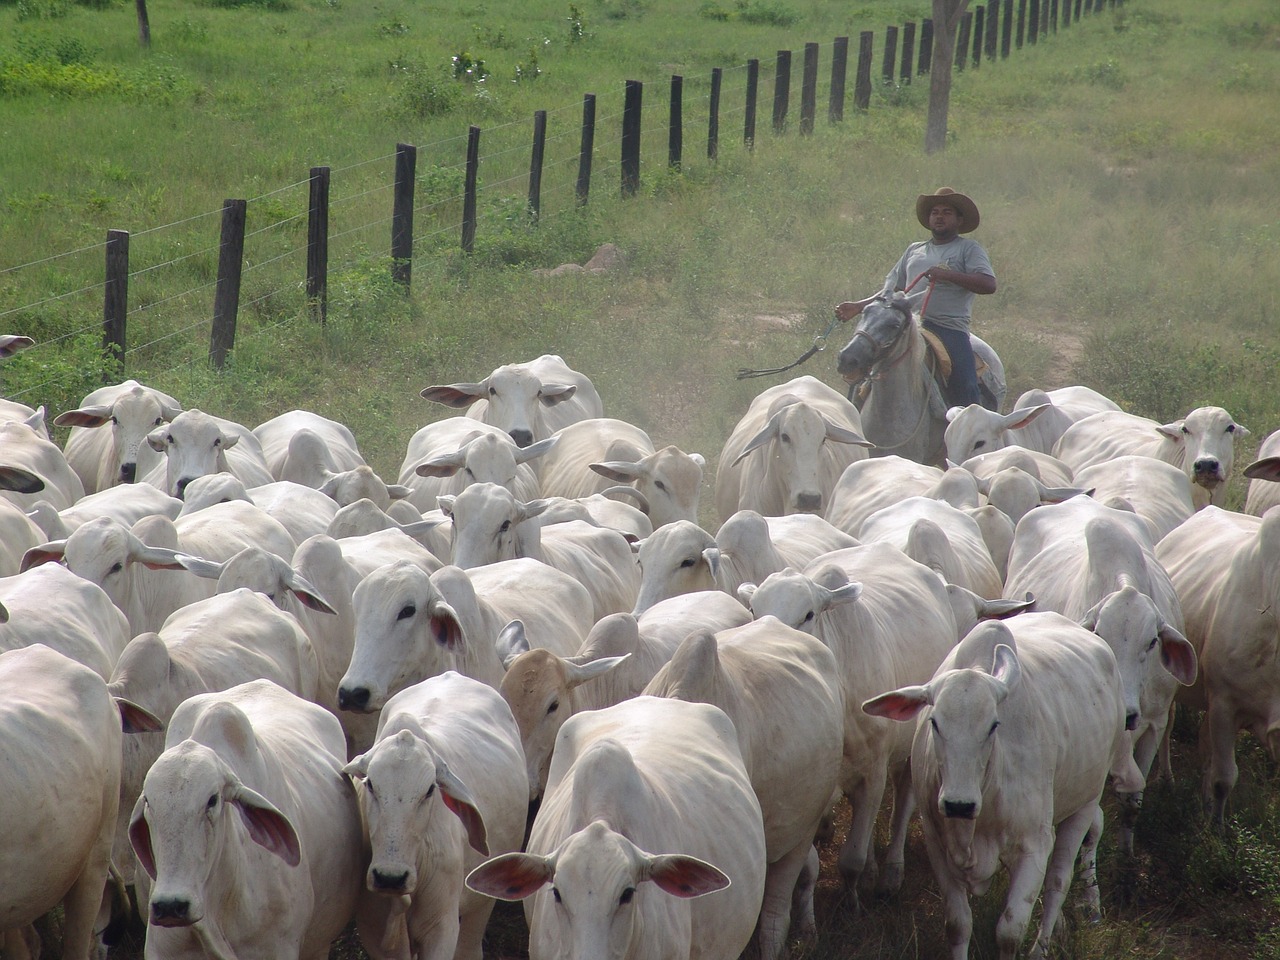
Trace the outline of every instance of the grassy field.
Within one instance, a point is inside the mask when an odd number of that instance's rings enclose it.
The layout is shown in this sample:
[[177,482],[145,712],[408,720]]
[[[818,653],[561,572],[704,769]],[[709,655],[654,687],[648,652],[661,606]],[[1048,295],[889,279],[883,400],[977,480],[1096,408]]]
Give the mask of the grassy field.
[[[1012,398],[1026,388],[1088,383],[1137,413],[1168,421],[1201,404],[1222,404],[1251,431],[1237,454],[1237,471],[1279,422],[1280,226],[1280,7],[1271,0],[1129,0],[956,77],[947,151],[922,155],[927,84],[875,86],[869,111],[826,124],[826,78],[833,37],[876,30],[876,73],[883,27],[927,15],[928,2],[592,0],[497,3],[319,0],[243,3],[151,0],[152,49],[138,47],[132,4],[21,0],[0,7],[0,330],[34,336],[40,344],[0,370],[5,395],[59,413],[101,382],[102,241],[108,228],[132,232],[128,375],[156,385],[185,403],[251,425],[298,406],[350,424],[374,468],[394,477],[414,429],[449,412],[417,397],[427,384],[478,380],[499,363],[557,351],[596,382],[609,414],[641,424],[655,440],[706,454],[712,470],[727,432],[764,381],[735,381],[735,370],[790,362],[827,326],[834,302],[872,292],[918,227],[911,213],[916,195],[947,184],[976,198],[1001,290],[978,303],[974,326],[1005,358]],[[1093,928],[1071,920],[1057,956],[1259,960],[1280,956],[1280,828],[1275,767],[1252,739],[1241,738],[1243,774],[1226,837],[1205,833],[1198,809],[1194,717],[1179,718],[1175,782],[1149,790],[1136,865],[1120,864],[1104,839],[1104,923]],[[823,884],[821,941],[796,958],[938,957],[943,947],[937,899],[917,841],[905,903],[874,905],[866,918],[849,917],[833,881]],[[206,360],[222,200],[249,198],[249,236],[236,349],[225,372],[210,371]],[[333,167],[329,323],[308,320],[302,294],[308,168]],[[768,129],[775,51],[795,51],[794,110],[803,43],[821,43],[818,123],[810,137]],[[418,145],[415,264],[409,297],[387,280],[393,153],[397,141]],[[645,80],[646,131],[640,196],[619,198],[618,127],[625,79]],[[474,255],[458,251],[462,165],[468,124],[483,128],[479,230]],[[572,201],[582,95],[590,91],[599,97],[593,195],[585,210]],[[533,111],[548,110],[550,139],[539,222],[523,210]],[[685,165],[666,170],[666,83],[673,72],[685,76]],[[545,276],[535,270],[585,260],[605,241],[620,247],[626,266],[606,275]],[[746,59],[761,59],[761,114],[753,151],[740,144]],[[705,159],[705,107],[711,68],[725,70],[720,158]],[[978,906],[974,957],[992,957],[998,888]],[[490,956],[520,956],[519,912],[506,910]],[[799,370],[837,382],[831,351]],[[490,72],[483,82],[454,78],[454,57]]]

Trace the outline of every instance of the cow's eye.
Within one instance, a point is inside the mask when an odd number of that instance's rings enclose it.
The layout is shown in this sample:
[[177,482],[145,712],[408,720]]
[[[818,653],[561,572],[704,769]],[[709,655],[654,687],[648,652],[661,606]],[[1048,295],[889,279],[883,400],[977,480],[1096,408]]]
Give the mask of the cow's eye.
[[1191,431],[1190,431],[1188,427],[1184,424],[1181,428],[1181,432],[1185,435],[1189,435]]
[[114,574],[119,573],[123,570],[123,565],[121,562],[117,562],[109,569],[108,574]]
[[789,444],[791,443],[791,439],[788,433],[784,432],[779,435],[779,440],[784,443]]
[[118,425],[119,422],[117,417],[113,415],[110,419],[110,423],[113,425]]
[[416,607],[412,604],[406,604],[399,612],[397,616],[397,620],[402,620],[412,618],[416,613]]
[[993,722],[988,732],[988,737],[993,735],[1000,724],[998,720]]
[[980,440],[974,443],[974,450],[982,449],[986,444],[986,440]]
[[496,396],[496,388],[490,387],[489,386],[488,392],[490,396]]
[[811,611],[806,612],[805,616],[802,621],[804,623],[808,623],[813,621],[815,617],[814,611],[810,610]]
[[559,904],[562,902],[560,893],[557,888],[553,887],[551,891],[555,902],[555,903]]
[[210,796],[207,802],[206,807],[207,810],[212,810],[216,807],[219,795],[215,794]]
[[659,491],[666,492],[666,486],[662,481],[658,480],[659,481],[655,481],[654,485]]
[[159,426],[164,422],[162,417],[157,417],[154,421],[153,426]]
[[499,533],[505,533],[509,531],[511,524],[510,520],[504,520],[499,529]]
[[635,893],[635,888],[631,887],[627,887],[621,894],[619,898],[619,905],[625,905],[631,903]]
[[1235,424],[1231,424],[1226,428],[1226,432],[1230,433],[1234,433],[1237,428]]
[[549,715],[556,712],[559,707],[559,700],[555,698],[549,705],[547,710],[547,714]]
[[687,558],[681,562],[680,567],[684,569],[692,568],[696,563],[695,559],[691,558]]
[[423,798],[430,798],[433,794],[435,790],[436,786],[434,782],[427,790]]

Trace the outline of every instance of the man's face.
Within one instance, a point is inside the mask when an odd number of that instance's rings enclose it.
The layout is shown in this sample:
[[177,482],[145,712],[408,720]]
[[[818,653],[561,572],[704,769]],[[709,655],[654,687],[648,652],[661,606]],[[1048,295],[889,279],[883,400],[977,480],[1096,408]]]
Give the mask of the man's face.
[[929,220],[930,229],[935,233],[947,235],[957,233],[963,220],[954,207],[946,204],[937,204],[930,209]]

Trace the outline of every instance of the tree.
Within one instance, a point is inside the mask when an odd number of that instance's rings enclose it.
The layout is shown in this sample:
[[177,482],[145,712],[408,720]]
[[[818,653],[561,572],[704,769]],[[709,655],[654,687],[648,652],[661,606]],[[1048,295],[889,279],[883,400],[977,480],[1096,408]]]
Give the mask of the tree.
[[934,153],[945,149],[947,138],[949,102],[957,32],[960,21],[968,5],[969,0],[932,0],[934,35],[930,77],[930,89],[924,149],[928,153]]

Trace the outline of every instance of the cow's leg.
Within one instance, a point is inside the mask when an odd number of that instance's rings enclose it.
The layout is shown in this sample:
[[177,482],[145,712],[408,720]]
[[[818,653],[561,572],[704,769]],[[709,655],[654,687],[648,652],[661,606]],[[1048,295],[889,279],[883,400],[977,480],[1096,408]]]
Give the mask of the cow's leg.
[[851,807],[851,824],[838,858],[838,869],[850,893],[852,908],[858,913],[861,909],[858,890],[861,883],[874,880],[875,862],[870,853],[875,819],[883,798],[887,773],[885,761],[879,761],[862,776],[856,778],[846,794]]
[[[996,940],[1000,960],[1014,960],[1026,932],[1036,900],[1044,883],[1046,867],[1055,844],[1053,828],[1046,824],[1035,835],[1026,837],[1021,845],[1021,853],[1009,862],[1009,887],[1005,907],[997,923]],[[1080,832],[1076,834],[1072,855],[1073,860],[1085,830],[1091,822],[1092,806]]]
[[1041,958],[1045,956],[1072,880],[1077,854],[1081,852],[1082,842],[1089,833],[1096,832],[1100,836],[1091,840],[1095,847],[1090,853],[1090,859],[1096,862],[1096,842],[1100,837],[1103,819],[1101,810],[1096,800],[1058,824],[1052,855],[1043,879],[1042,916],[1040,931],[1030,953],[1031,958]]
[[944,848],[943,841],[932,828],[932,822],[926,814],[922,821],[928,857],[943,900],[946,936],[951,960],[968,960],[969,946],[972,934],[972,912],[967,889],[952,873],[949,858]]
[[819,854],[816,846],[810,845],[804,867],[797,878],[791,901],[791,921],[793,934],[800,937],[807,943],[815,942],[817,936],[814,901],[815,892],[820,873],[820,865]]
[[1235,757],[1235,738],[1238,726],[1233,712],[1211,701],[1201,728],[1202,743],[1207,739],[1208,759],[1203,787],[1206,801],[1211,813],[1211,823],[1220,830],[1224,824],[1227,798],[1239,778]]
[[414,954],[418,960],[452,960],[458,942],[459,920],[456,910],[446,912],[445,916],[441,917],[422,930],[411,925],[411,933],[414,943]]
[[767,866],[763,899],[757,931],[760,960],[775,960],[784,950],[790,923],[792,896],[799,876],[806,864],[812,844],[806,843],[798,846]]
[[890,839],[885,857],[884,870],[880,880],[879,891],[885,894],[896,894],[902,885],[905,859],[905,847],[910,819],[915,807],[915,799],[911,787],[911,771],[909,759],[905,759],[892,774],[893,808]]
[[94,928],[103,899],[103,894],[108,878],[111,837],[110,824],[97,844],[97,854],[64,896],[63,956],[69,958],[89,958],[91,945],[95,944]]
[[483,935],[494,906],[495,901],[488,900],[479,907],[472,909],[460,916],[460,924],[457,936],[457,948],[454,956],[459,960],[481,960],[483,952]]
[[1093,821],[1081,843],[1079,856],[1081,880],[1084,888],[1083,897],[1090,922],[1099,922],[1101,918],[1101,909],[1096,870],[1097,848],[1104,826],[1104,815],[1100,804],[1094,814]]

